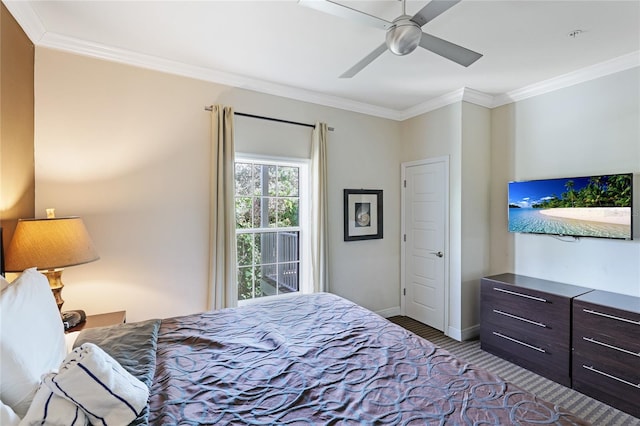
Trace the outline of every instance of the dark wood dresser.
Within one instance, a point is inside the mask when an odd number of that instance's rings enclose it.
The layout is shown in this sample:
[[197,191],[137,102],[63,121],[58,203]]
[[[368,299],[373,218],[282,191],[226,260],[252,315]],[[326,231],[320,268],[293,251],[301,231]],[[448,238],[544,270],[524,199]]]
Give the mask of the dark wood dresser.
[[481,329],[480,336],[482,349],[571,388],[571,325],[572,299],[592,290],[586,288],[508,273],[486,277],[481,280]]
[[628,413],[636,417],[640,417],[640,298],[597,290],[573,299],[573,388]]

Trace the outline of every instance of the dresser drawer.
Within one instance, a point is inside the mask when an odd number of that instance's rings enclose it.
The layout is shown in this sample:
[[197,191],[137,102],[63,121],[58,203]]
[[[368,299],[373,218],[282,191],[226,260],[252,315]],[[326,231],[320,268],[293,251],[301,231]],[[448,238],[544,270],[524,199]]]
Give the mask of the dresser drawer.
[[496,315],[501,320],[513,319],[522,323],[536,326],[550,331],[563,329],[568,331],[570,326],[570,300],[565,298],[543,293],[522,289],[513,289],[487,282],[482,289],[481,304],[486,311],[482,312],[492,316]]
[[580,352],[574,351],[572,371],[572,387],[579,392],[586,394],[635,416],[640,418],[640,370],[640,361],[632,355],[622,355],[597,349],[597,354],[593,352]]
[[566,385],[570,385],[569,370],[570,366],[568,316],[569,309],[566,302],[555,297],[528,289],[515,289],[508,286],[487,281],[482,283],[481,304],[481,348],[548,378]]
[[640,354],[640,315],[631,312],[616,310],[608,307],[591,304],[576,300],[574,306],[574,345],[584,338],[585,339],[593,340],[603,346],[610,345],[620,349],[623,352],[628,352]]
[[505,317],[493,313],[486,316],[482,327],[494,334],[498,332],[516,339],[522,342],[543,350],[552,354],[563,352],[568,355],[570,347],[570,334],[568,329],[551,329],[514,319],[510,317]]
[[497,275],[481,279],[481,322],[480,329],[481,348],[566,386],[571,386],[571,299],[590,290],[589,289],[513,274]]
[[573,354],[574,366],[577,370],[585,369],[594,372],[600,372],[602,376],[608,377],[617,382],[616,388],[622,391],[627,390],[627,391],[636,390],[640,393],[640,355],[622,352],[616,349],[601,346],[584,340],[575,346]]
[[640,418],[640,352],[640,298],[597,290],[575,299],[573,307],[573,357],[572,372],[574,389],[600,400]]
[[566,386],[570,386],[570,351],[566,348],[560,348],[530,338],[514,332],[497,327],[492,329],[484,326],[481,329],[481,349],[491,353]]

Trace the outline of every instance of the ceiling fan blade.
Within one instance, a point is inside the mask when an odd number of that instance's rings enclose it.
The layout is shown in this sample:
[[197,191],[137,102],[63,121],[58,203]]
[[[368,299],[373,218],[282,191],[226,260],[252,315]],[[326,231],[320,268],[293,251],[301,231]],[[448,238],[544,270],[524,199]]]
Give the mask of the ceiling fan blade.
[[386,30],[393,24],[390,22],[385,20],[361,11],[336,2],[331,0],[298,0],[298,4],[336,16],[358,22],[362,24],[385,30]]
[[450,8],[456,4],[460,2],[460,0],[432,0],[411,18],[411,21],[415,22],[421,27]]
[[483,55],[455,44],[423,32],[421,38],[419,45],[424,48],[443,57],[466,67],[467,67],[483,56]]
[[363,69],[374,60],[387,50],[386,43],[383,43],[375,49],[365,57],[344,73],[339,78],[350,78],[354,76]]

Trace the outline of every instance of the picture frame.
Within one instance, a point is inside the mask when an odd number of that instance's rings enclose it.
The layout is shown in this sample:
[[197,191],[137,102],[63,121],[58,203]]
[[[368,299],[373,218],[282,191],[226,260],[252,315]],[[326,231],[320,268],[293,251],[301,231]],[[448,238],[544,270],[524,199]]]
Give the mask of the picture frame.
[[383,239],[383,190],[359,189],[344,189],[344,241],[354,241],[374,239]]

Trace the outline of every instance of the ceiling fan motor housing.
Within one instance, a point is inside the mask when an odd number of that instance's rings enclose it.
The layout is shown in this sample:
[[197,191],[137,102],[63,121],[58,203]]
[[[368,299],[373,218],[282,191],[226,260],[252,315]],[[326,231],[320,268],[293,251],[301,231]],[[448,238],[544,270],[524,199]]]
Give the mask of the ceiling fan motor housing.
[[412,52],[419,46],[442,57],[465,67],[469,66],[483,56],[478,53],[421,31],[422,27],[461,1],[461,0],[431,0],[412,16],[406,15],[406,0],[402,0],[402,14],[392,22],[350,7],[333,0],[297,0],[302,4],[343,18],[347,18],[386,31],[385,43],[381,44],[341,75],[340,78],[351,78],[388,50],[394,54],[400,56],[406,55]]
[[388,30],[386,34],[386,44],[389,50],[393,53],[400,56],[406,55],[416,49],[420,41],[422,33],[421,27],[416,23],[412,21],[410,16],[406,15],[402,15],[394,20],[392,25]]

